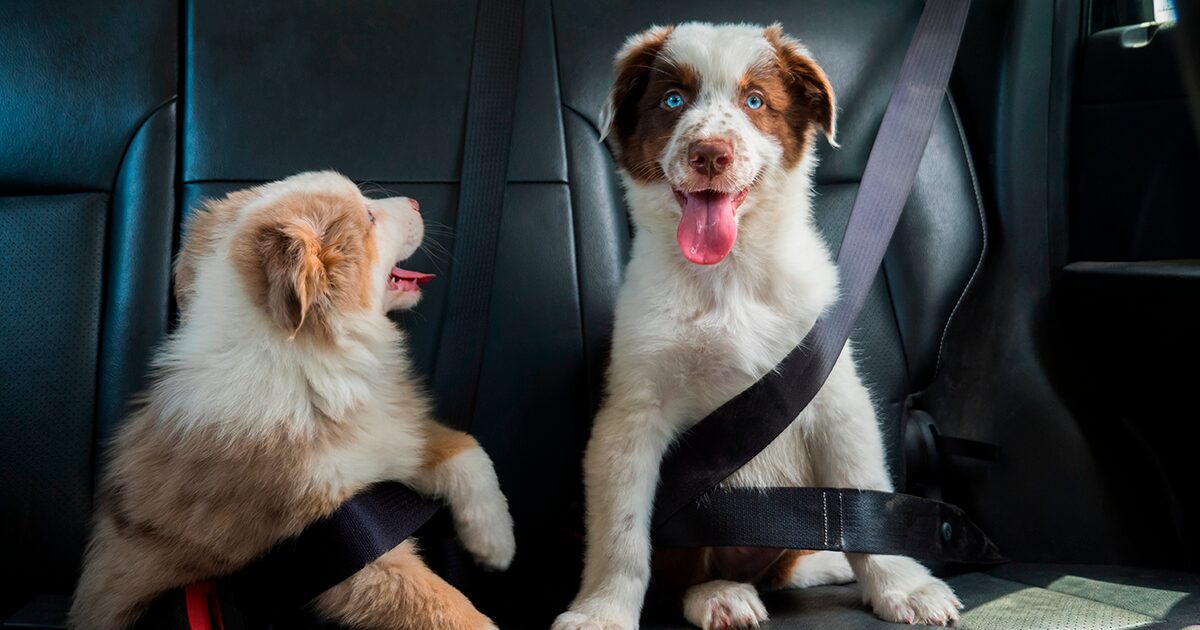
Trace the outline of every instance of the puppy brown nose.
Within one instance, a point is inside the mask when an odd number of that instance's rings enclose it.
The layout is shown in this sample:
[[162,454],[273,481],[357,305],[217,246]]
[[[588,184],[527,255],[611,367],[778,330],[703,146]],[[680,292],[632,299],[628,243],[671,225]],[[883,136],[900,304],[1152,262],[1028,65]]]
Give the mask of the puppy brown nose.
[[725,171],[733,162],[732,146],[728,141],[721,139],[710,139],[692,143],[689,148],[688,155],[689,164],[696,172],[711,178]]

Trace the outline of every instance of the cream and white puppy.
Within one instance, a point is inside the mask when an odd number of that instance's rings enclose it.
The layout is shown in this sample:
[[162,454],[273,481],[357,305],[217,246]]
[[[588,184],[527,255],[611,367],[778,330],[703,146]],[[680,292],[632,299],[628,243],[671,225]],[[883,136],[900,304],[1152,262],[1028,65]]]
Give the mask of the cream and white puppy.
[[[417,202],[404,198],[368,200],[350,180],[334,172],[303,174],[214,200],[191,221],[176,266],[176,294],[183,318],[156,356],[150,387],[119,430],[103,480],[91,539],[71,613],[72,627],[99,630],[129,627],[157,593],[235,571],[280,541],[295,535],[371,483],[394,479],[447,502],[463,544],[485,565],[505,569],[514,555],[513,525],[490,459],[470,436],[435,423],[430,402],[412,374],[405,335],[385,316],[388,311],[415,305],[429,276],[399,267],[420,245],[424,232]],[[494,627],[462,594],[423,565],[412,541],[407,541],[314,601],[323,616],[354,627],[456,629]]]
[[[632,256],[618,301],[606,396],[594,425],[585,460],[587,546],[581,591],[554,625],[555,630],[636,628],[651,572],[650,518],[661,458],[678,435],[768,372],[799,343],[838,293],[836,268],[811,219],[815,134],[823,131],[832,142],[835,129],[835,97],[826,76],[798,42],[784,35],[779,26],[689,24],[657,27],[631,37],[616,57],[616,80],[601,120],[620,169],[635,230]],[[725,548],[657,556],[655,578],[682,584],[684,615],[702,628],[755,627],[768,616],[754,587],[806,586],[858,579],[865,600],[883,620],[941,625],[954,623],[961,605],[948,586],[911,558],[880,555],[786,552],[762,561],[762,555]],[[847,348],[815,400],[777,440],[725,483],[736,486],[828,486],[892,491],[872,402]]]

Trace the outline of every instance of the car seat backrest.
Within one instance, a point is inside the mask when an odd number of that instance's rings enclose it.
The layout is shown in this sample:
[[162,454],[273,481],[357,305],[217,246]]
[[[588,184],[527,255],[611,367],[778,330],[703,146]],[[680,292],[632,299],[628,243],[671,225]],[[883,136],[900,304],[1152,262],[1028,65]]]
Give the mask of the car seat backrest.
[[0,555],[16,592],[5,593],[5,599],[35,590],[68,591],[72,586],[89,519],[96,449],[118,420],[126,398],[138,388],[150,347],[165,327],[172,234],[175,221],[173,182],[175,146],[176,8],[172,1],[134,0],[100,3],[53,3],[19,0],[0,4],[0,242],[0,309],[0,458],[5,470],[0,490]]
[[[2,554],[29,591],[66,593],[71,589],[90,511],[96,444],[111,432],[168,317],[169,258],[172,244],[201,199],[308,170],[334,167],[376,195],[403,194],[420,199],[433,244],[408,266],[440,273],[417,310],[397,317],[410,332],[420,372],[433,373],[445,301],[455,214],[475,9],[470,0],[379,3],[134,1],[61,7],[23,0],[0,4],[0,86],[9,97],[0,106],[0,252],[9,264],[0,273],[6,313],[0,320],[0,459],[13,477],[0,484]],[[820,145],[815,218],[836,247],[902,57],[920,12],[922,1],[812,0],[804,3],[675,1],[629,5],[619,0],[556,3],[527,2],[518,99],[487,344],[473,431],[491,454],[512,507],[521,551],[513,573],[489,578],[497,588],[472,590],[487,609],[512,610],[545,604],[508,596],[518,584],[539,584],[549,602],[570,596],[578,576],[581,455],[599,396],[615,297],[629,249],[630,229],[611,159],[595,132],[598,112],[611,83],[611,58],[625,36],[654,24],[694,19],[775,22],[802,40],[831,76],[839,101],[840,150]],[[970,166],[954,113],[947,103],[937,123],[906,212],[854,337],[867,380],[872,385],[897,476],[899,422],[903,400],[933,378],[943,331],[982,251],[982,226]]]

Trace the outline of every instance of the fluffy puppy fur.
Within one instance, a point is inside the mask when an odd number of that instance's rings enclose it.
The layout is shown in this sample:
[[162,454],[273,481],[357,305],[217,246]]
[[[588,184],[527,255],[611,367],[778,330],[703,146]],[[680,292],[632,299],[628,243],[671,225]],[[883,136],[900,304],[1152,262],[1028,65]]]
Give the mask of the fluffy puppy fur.
[[[214,200],[191,223],[176,265],[176,292],[182,319],[156,356],[151,384],[116,436],[102,483],[92,535],[70,617],[71,627],[98,630],[129,627],[154,597],[168,589],[233,572],[326,514],[369,484],[394,479],[447,502],[462,541],[483,565],[505,569],[515,553],[511,519],[490,460],[470,436],[435,423],[429,402],[412,375],[404,334],[386,317],[386,311],[416,305],[426,276],[397,267],[418,248],[424,233],[416,202],[403,198],[368,200],[349,179],[332,172],[308,173]],[[463,595],[432,573],[422,562],[410,540],[314,600],[315,609],[332,620],[360,628],[461,629],[494,627]]]
[[[768,372],[797,345],[836,296],[838,276],[826,246],[812,223],[810,203],[815,137],[821,131],[833,142],[836,102],[828,79],[804,48],[777,26],[689,24],[655,28],[630,37],[615,59],[616,79],[601,122],[620,169],[635,231],[631,261],[619,296],[605,399],[595,421],[584,464],[587,499],[587,546],[581,591],[554,625],[555,630],[636,628],[651,571],[650,516],[662,455],[679,434]],[[701,628],[755,627],[768,617],[755,587],[800,586],[859,580],[865,602],[887,621],[943,625],[955,622],[960,604],[948,587],[911,558],[878,555],[709,549],[658,554],[656,579],[680,584],[685,618]],[[814,401],[774,443],[724,483],[739,487],[824,486],[893,490],[872,403],[848,347]]]

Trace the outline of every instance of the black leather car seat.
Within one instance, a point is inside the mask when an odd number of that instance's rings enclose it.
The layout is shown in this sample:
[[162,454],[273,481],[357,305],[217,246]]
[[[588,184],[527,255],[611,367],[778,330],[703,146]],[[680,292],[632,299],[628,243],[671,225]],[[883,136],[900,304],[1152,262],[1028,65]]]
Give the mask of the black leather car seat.
[[138,388],[151,346],[166,327],[170,260],[176,216],[175,198],[177,3],[163,0],[74,3],[6,2],[0,5],[0,262],[0,467],[0,555],[4,560],[0,618],[36,593],[66,594],[72,589],[89,522],[97,449],[121,417],[124,400]]
[[[169,257],[179,229],[200,199],[310,169],[338,168],[378,195],[391,191],[420,199],[433,243],[412,267],[446,274],[451,247],[475,4],[468,0],[351,3],[130,0],[56,7],[22,0],[0,4],[0,89],[13,97],[0,101],[0,298],[0,414],[0,554],[18,586],[0,593],[0,619],[21,608],[10,624],[57,623],[73,583],[86,529],[98,451],[139,379],[152,344],[169,322]],[[473,431],[492,455],[516,520],[519,556],[508,574],[483,574],[461,563],[442,521],[422,532],[426,552],[503,628],[545,628],[575,592],[580,568],[580,459],[598,398],[616,293],[632,237],[612,162],[596,131],[597,112],[609,86],[611,56],[625,36],[652,24],[686,20],[780,22],[808,46],[833,80],[840,107],[840,150],[821,144],[816,209],[819,225],[836,247],[921,2],[849,0],[723,3],[528,0],[519,89],[488,339]],[[957,307],[972,285],[986,242],[981,198],[960,117],[948,99],[940,114],[902,222],[854,336],[866,378],[873,388],[897,483],[902,487],[901,420],[909,397],[952,375],[938,369],[963,323]],[[963,628],[1052,627],[1083,618],[1095,628],[1178,626],[1200,618],[1200,578],[1189,574],[1114,568],[1017,564],[951,578],[969,609]],[[853,585],[769,594],[773,627],[867,628],[887,626],[871,615]],[[428,375],[437,360],[448,275],[428,287],[422,307],[401,317],[414,341],[417,364]],[[662,619],[646,626],[683,627],[678,620]]]

